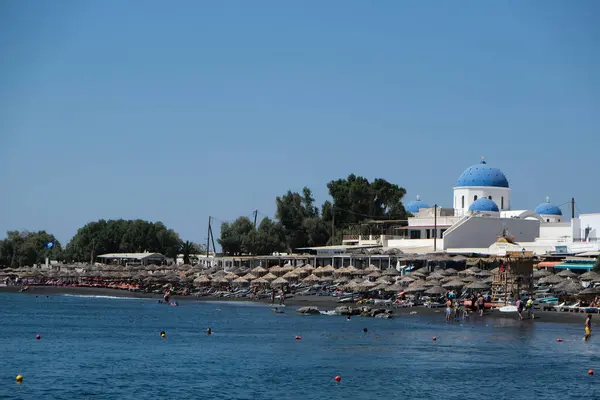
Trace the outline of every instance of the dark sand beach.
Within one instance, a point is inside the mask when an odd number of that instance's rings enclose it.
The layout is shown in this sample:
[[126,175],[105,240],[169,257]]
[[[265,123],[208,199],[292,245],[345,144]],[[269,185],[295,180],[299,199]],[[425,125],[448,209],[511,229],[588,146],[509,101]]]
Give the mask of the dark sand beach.
[[[67,295],[129,297],[154,299],[161,300],[163,295],[138,292],[131,292],[117,289],[103,288],[81,287],[37,286],[30,286],[28,290],[22,293],[30,295]],[[295,296],[286,300],[286,307],[295,309],[307,306],[317,307],[321,311],[331,310],[341,305],[336,298],[328,296]],[[536,318],[534,322],[584,323],[586,317],[585,313],[545,311],[535,311]],[[420,306],[408,308],[393,308],[393,317],[405,317],[429,315],[444,318],[443,308],[434,309]],[[269,299],[254,300],[247,298],[237,298],[181,296],[173,296],[177,301],[194,302],[205,302],[209,301],[218,302],[248,302],[253,301],[265,304],[271,304]],[[483,317],[473,314],[470,318],[493,318],[518,319],[515,313],[504,313],[497,311],[486,312]],[[8,287],[0,287],[0,292],[19,292],[21,287],[10,286]]]

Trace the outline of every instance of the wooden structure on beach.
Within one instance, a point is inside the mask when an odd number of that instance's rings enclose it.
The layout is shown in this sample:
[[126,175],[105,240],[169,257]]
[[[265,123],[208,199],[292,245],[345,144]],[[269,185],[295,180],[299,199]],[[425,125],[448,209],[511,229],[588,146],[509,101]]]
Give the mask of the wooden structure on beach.
[[497,272],[493,275],[492,292],[492,303],[496,306],[503,306],[508,305],[510,299],[514,299],[524,291],[529,291],[533,289],[533,272],[534,256],[533,252],[507,252],[505,256],[501,259],[501,264]]

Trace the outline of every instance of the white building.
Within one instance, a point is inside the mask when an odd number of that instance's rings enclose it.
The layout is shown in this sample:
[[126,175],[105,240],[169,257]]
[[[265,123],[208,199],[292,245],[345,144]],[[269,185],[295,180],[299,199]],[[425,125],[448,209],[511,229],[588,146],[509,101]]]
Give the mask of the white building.
[[[532,210],[511,210],[511,191],[508,179],[500,169],[489,166],[484,160],[466,169],[459,177],[453,189],[453,208],[431,207],[417,196],[417,200],[409,203],[404,208],[414,216],[408,218],[408,226],[398,227],[384,235],[356,236],[344,238],[344,244],[375,245],[398,248],[408,253],[421,253],[444,250],[455,253],[467,253],[474,252],[500,255],[508,251],[531,251],[540,255],[558,251],[572,253],[599,250],[600,214],[583,214],[569,220],[565,219],[559,207],[551,203],[549,198]],[[513,243],[497,240],[503,236],[508,236]]]

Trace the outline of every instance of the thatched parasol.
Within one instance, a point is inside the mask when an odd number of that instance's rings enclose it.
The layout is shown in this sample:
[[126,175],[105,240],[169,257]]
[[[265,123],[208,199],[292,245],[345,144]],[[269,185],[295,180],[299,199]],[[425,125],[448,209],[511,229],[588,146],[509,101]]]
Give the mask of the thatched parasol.
[[345,273],[347,273],[353,275],[359,273],[363,272],[362,271],[352,265],[345,268]]
[[434,295],[442,295],[448,292],[447,291],[447,290],[439,286],[435,286],[430,288],[425,291],[425,294]]
[[445,270],[445,271],[447,275],[454,275],[458,274],[458,271],[456,269],[452,268],[448,268],[446,269]]
[[600,295],[600,288],[596,287],[590,287],[578,293],[577,296],[584,296],[586,297]]
[[[533,271],[533,277],[536,279],[542,278],[550,275],[554,275],[550,271],[542,269],[541,270],[537,269]],[[560,275],[560,273],[556,275],[562,276],[565,277],[567,276]],[[568,271],[566,272],[571,272],[567,270],[563,271],[562,272]]]
[[442,274],[438,272],[432,272],[426,279],[427,281],[434,280],[439,280],[444,278],[445,276]]
[[387,276],[391,276],[389,277],[396,276],[400,276],[400,273],[394,268],[387,268],[383,273],[382,275]]
[[254,286],[265,286],[269,284],[269,281],[263,278],[259,278],[254,280],[250,283]]
[[379,272],[380,270],[379,268],[372,264],[370,264],[367,268],[363,269],[366,271],[371,272]]
[[[556,274],[559,276],[565,278],[572,278],[577,276],[578,275],[570,270],[566,269]],[[535,278],[535,274],[534,272],[534,276]]]
[[198,286],[202,286],[210,284],[211,281],[209,277],[204,275],[202,275],[194,279],[193,284]]
[[461,280],[455,279],[451,281],[442,285],[443,288],[452,288],[450,289],[456,288],[456,289],[464,287],[466,285]]
[[367,278],[379,278],[381,275],[382,274],[378,271],[372,271],[374,272],[370,272],[367,276]]
[[484,283],[479,281],[474,281],[476,282],[472,282],[466,285],[465,288],[475,290],[484,290],[489,288],[489,286],[488,285]]
[[464,278],[460,279],[464,282],[474,282],[478,281],[478,277],[477,279],[476,277],[472,275],[473,276],[468,276]]
[[282,267],[277,265],[270,268],[269,267],[269,272],[275,275],[280,276],[278,275],[282,274]]
[[415,278],[417,277],[405,276],[399,280],[400,283],[408,285],[409,284],[418,280]]
[[541,284],[557,284],[563,282],[564,278],[561,277],[556,275],[550,275],[540,279],[539,282]]
[[276,279],[271,282],[271,287],[279,287],[288,285],[289,283],[287,280],[281,277]]
[[269,272],[264,268],[260,266],[258,266],[254,268],[251,271],[254,275],[259,276],[263,275]]
[[290,271],[283,275],[283,278],[289,280],[297,280],[299,278],[297,274],[296,275],[294,271]]
[[235,274],[230,272],[225,275],[224,278],[231,281],[236,279],[240,277],[239,276]]
[[249,273],[245,275],[241,278],[243,278],[250,281],[253,280],[257,279],[257,276],[253,275],[255,274]]
[[313,282],[317,282],[321,279],[319,277],[313,274],[310,275],[302,280],[304,282],[310,283]]
[[397,284],[395,284],[388,286],[385,290],[385,291],[392,292],[400,292],[404,291],[404,289],[401,285]]
[[275,275],[271,273],[269,273],[262,277],[262,278],[268,281],[272,281],[277,279],[278,277]]
[[346,276],[342,276],[334,280],[338,283],[345,283],[350,281],[351,279],[350,277]]
[[582,288],[581,284],[574,280],[566,280],[554,286],[553,287],[554,292],[558,294],[567,294],[572,295],[581,292]]
[[600,274],[597,273],[593,271],[588,271],[580,276],[580,280],[584,281],[599,282],[600,280]]
[[233,280],[233,283],[239,285],[248,285],[249,283],[249,281],[248,280],[241,277],[237,278],[238,279]]
[[326,265],[322,270],[323,273],[328,274],[332,274],[335,270],[336,269],[332,266],[330,265]]

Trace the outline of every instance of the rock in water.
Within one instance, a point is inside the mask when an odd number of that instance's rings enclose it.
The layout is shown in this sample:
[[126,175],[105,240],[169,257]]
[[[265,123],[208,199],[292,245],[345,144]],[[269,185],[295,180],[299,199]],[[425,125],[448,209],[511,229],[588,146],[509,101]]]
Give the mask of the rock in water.
[[311,307],[307,306],[308,307],[303,307],[299,308],[296,312],[300,314],[315,315],[320,315],[320,313],[319,309],[315,307]]

